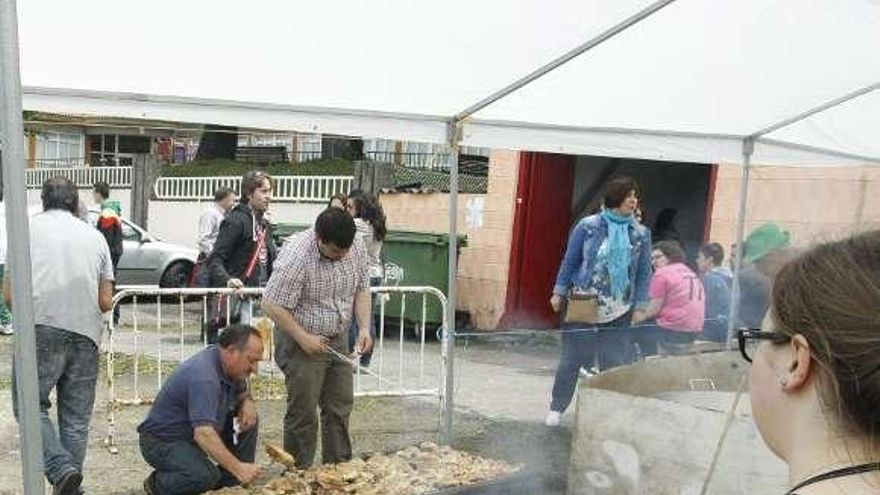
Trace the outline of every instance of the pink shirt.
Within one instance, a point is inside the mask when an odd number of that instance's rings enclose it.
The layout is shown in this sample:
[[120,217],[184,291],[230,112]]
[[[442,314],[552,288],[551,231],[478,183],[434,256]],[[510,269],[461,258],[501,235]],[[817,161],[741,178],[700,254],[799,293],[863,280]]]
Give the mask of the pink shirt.
[[654,273],[651,281],[649,293],[651,299],[659,299],[663,301],[660,312],[656,319],[658,325],[667,329],[694,333],[702,331],[705,313],[705,296],[701,280],[692,270],[682,263],[673,263],[659,269]]

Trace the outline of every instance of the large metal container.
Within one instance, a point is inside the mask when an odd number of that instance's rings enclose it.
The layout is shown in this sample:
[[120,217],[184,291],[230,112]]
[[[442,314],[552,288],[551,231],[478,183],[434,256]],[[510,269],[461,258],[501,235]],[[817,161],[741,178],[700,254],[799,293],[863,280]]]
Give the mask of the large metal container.
[[[569,495],[605,494],[698,495],[708,475],[713,458],[718,452],[717,467],[709,483],[707,493],[714,495],[741,495],[763,493],[784,493],[788,487],[786,466],[765,447],[751,418],[748,393],[744,380],[747,366],[736,353],[715,353],[657,359],[617,369],[583,380],[579,389],[568,484]],[[741,382],[744,388],[728,429],[729,412]],[[726,429],[723,443],[719,443]]]

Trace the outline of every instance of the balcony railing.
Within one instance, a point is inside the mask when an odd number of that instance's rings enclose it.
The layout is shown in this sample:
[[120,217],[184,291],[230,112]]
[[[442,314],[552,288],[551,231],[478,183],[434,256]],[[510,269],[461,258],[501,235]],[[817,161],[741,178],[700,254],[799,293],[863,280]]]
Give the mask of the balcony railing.
[[81,167],[45,168],[30,169],[26,170],[26,183],[28,188],[40,188],[45,181],[53,177],[62,176],[67,178],[73,182],[80,188],[91,188],[97,182],[107,182],[112,188],[124,188],[131,187],[132,175],[132,167]]
[[[339,193],[346,194],[351,190],[353,177],[349,176],[274,176],[272,197],[273,201],[291,202],[327,202],[331,196]],[[154,188],[155,198],[160,200],[185,201],[202,201],[213,200],[215,190],[221,187],[227,187],[239,194],[241,178],[236,176],[227,177],[163,177],[157,181]]]

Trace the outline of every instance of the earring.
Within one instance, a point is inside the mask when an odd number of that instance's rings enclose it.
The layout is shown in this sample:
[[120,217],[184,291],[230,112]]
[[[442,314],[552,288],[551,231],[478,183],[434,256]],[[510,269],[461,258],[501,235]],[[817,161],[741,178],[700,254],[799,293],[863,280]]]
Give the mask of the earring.
[[783,378],[781,378],[779,383],[781,388],[785,388],[787,385],[787,380]]

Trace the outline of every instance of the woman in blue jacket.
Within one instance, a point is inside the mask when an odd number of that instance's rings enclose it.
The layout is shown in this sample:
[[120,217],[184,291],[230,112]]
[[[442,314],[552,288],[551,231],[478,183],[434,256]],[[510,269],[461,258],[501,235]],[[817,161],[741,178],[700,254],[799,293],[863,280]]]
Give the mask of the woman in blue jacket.
[[586,317],[581,309],[580,316],[566,315],[562,340],[562,355],[556,374],[552,392],[552,401],[545,422],[548,426],[558,426],[563,412],[570,403],[575,389],[580,368],[592,366],[598,357],[598,367],[603,370],[632,362],[635,356],[630,327],[634,311],[643,309],[647,305],[649,284],[651,275],[651,232],[635,220],[634,214],[638,204],[639,186],[631,177],[619,177],[610,181],[606,187],[602,211],[579,221],[570,234],[566,252],[561,264],[550,302],[554,312],[566,314],[576,305],[590,308]]

